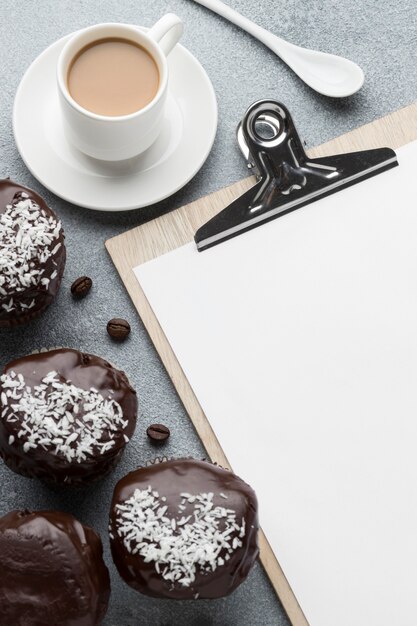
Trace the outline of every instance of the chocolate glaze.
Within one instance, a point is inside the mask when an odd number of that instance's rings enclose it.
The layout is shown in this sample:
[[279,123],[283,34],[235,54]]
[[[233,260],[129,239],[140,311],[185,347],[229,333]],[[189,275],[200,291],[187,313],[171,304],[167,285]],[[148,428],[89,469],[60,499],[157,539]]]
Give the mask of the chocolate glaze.
[[110,580],[108,571],[102,557],[102,544],[99,536],[91,529],[78,522],[72,515],[55,511],[12,511],[0,519],[0,552],[1,556],[0,579],[0,624],[7,626],[98,626],[106,614],[110,592]]
[[[6,296],[0,295],[0,327],[10,327],[26,322],[42,313],[52,302],[59,290],[66,260],[66,251],[64,243],[64,233],[62,229],[59,238],[54,240],[52,247],[55,247],[58,243],[62,244],[56,254],[49,258],[43,266],[45,271],[45,276],[49,277],[56,268],[57,276],[51,280],[47,287],[41,284],[13,294],[14,301],[27,304],[35,299],[35,306],[26,311],[16,310],[8,312],[1,306],[10,300],[10,293]],[[14,204],[22,199],[21,194],[26,193],[31,200],[37,203],[46,215],[58,220],[57,216],[37,193],[30,189],[22,186],[9,179],[0,179],[0,214],[4,213],[7,205]]]
[[[30,355],[11,362],[5,366],[3,374],[7,374],[13,371],[17,374],[22,374],[27,385],[32,388],[40,383],[49,372],[57,371],[62,381],[70,381],[79,388],[87,390],[93,387],[105,398],[109,397],[119,403],[122,409],[124,419],[128,422],[125,428],[120,428],[114,437],[115,445],[105,453],[97,451],[82,462],[68,462],[64,456],[39,447],[24,451],[23,446],[26,440],[16,435],[21,429],[24,416],[16,411],[17,422],[12,422],[0,417],[0,454],[11,470],[28,477],[36,477],[49,482],[77,485],[101,477],[114,467],[122,454],[126,444],[125,435],[130,439],[135,429],[137,413],[137,397],[125,374],[100,357],[80,352],[72,349],[64,348]],[[83,411],[76,416],[82,420]],[[2,412],[2,403],[0,399],[0,416]],[[3,388],[0,380],[0,396]],[[10,437],[15,437],[10,444]]]
[[[175,599],[210,598],[218,598],[228,595],[245,580],[258,555],[257,535],[258,531],[257,498],[252,488],[230,471],[204,461],[189,459],[175,459],[166,461],[133,471],[120,480],[115,487],[110,514],[110,531],[112,556],[120,575],[131,587],[146,595]],[[190,587],[183,587],[165,580],[156,570],[153,562],[145,563],[144,557],[130,553],[117,533],[116,519],[117,513],[115,507],[129,499],[136,489],[147,489],[149,485],[161,495],[167,497],[163,504],[168,505],[167,515],[176,519],[192,513],[191,505],[187,505],[187,509],[178,514],[178,506],[181,501],[181,493],[195,494],[212,492],[214,505],[234,509],[239,520],[244,519],[246,523],[246,533],[243,539],[243,545],[232,554],[229,561],[209,573],[197,572],[196,579]],[[219,495],[223,493],[227,499]]]

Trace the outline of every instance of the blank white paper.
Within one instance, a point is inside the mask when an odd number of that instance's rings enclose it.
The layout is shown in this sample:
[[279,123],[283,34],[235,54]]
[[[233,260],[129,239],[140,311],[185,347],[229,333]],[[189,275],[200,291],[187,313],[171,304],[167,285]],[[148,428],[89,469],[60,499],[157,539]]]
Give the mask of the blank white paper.
[[398,150],[400,166],[253,230],[199,254],[193,243],[136,268],[135,273],[235,472],[251,484],[258,494],[261,524],[311,626],[416,626],[417,618],[417,141]]

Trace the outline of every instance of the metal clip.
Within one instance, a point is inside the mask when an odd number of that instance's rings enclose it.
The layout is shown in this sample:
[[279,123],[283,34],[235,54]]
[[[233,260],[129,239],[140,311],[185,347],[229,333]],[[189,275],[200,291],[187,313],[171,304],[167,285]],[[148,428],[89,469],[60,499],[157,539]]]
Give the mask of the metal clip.
[[195,239],[198,249],[203,250],[272,219],[281,216],[316,200],[397,165],[396,153],[391,148],[383,148],[314,159],[309,159],[305,151],[290,114],[284,105],[272,100],[262,100],[253,104],[247,111],[237,130],[237,140],[250,169],[257,179],[256,184],[203,226],[196,232]]

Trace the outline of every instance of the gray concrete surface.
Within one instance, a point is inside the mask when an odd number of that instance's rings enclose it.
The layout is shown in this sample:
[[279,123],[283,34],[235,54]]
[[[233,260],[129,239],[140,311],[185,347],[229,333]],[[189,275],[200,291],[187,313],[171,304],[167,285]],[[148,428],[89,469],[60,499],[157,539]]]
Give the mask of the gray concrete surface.
[[[140,416],[136,434],[116,472],[99,484],[83,491],[61,491],[18,476],[0,466],[0,515],[14,508],[55,508],[69,511],[101,533],[105,547],[105,556],[111,571],[113,591],[106,626],[282,626],[288,623],[261,567],[257,565],[245,583],[231,597],[217,601],[170,602],[150,599],[135,593],[122,582],[111,563],[106,532],[109,500],[116,480],[157,453],[146,441],[146,425],[159,420],[170,426],[173,435],[164,450],[165,454],[205,456],[204,450],[103,247],[105,239],[245,176],[245,165],[235,145],[234,130],[246,107],[256,99],[269,96],[280,99],[290,107],[300,133],[309,146],[316,145],[417,99],[417,0],[393,3],[388,0],[309,0],[229,0],[229,4],[267,28],[298,44],[348,56],[365,68],[366,81],[362,91],[350,99],[335,101],[315,94],[267,49],[244,33],[189,0],[105,0],[39,1],[25,0],[2,0],[0,7],[0,177],[9,176],[39,191],[61,216],[67,235],[68,263],[62,288],[57,301],[41,319],[16,331],[0,332],[0,368],[9,360],[43,346],[71,346],[102,355],[126,370],[140,395]],[[206,163],[191,183],[169,200],[155,206],[125,214],[101,214],[79,209],[53,196],[31,177],[18,155],[12,136],[11,115],[14,93],[27,66],[47,45],[75,29],[103,21],[123,21],[149,26],[168,10],[182,17],[186,26],[183,43],[196,55],[211,76],[219,101],[219,126],[215,145]],[[130,340],[118,346],[106,336],[105,323],[113,316],[127,317],[133,326]],[[88,299],[75,304],[68,293],[71,282],[84,272],[94,279],[94,287]]]

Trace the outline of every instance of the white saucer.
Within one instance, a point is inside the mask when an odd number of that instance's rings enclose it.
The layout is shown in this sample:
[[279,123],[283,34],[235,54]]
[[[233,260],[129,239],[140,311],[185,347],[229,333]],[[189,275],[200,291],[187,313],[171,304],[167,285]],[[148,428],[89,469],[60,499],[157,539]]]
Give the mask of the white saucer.
[[161,133],[155,143],[143,154],[133,159],[117,163],[108,163],[89,158],[68,144],[62,129],[55,78],[57,58],[69,35],[52,44],[31,64],[23,77],[16,94],[13,112],[13,127],[16,144],[22,158],[31,173],[48,189],[65,200],[85,208],[107,211],[123,211],[150,205],[170,196],[186,184],[202,166],[212,148],[217,126],[217,104],[213,87],[205,71],[193,55],[182,46],[178,44],[169,57],[169,91],[166,116]]

